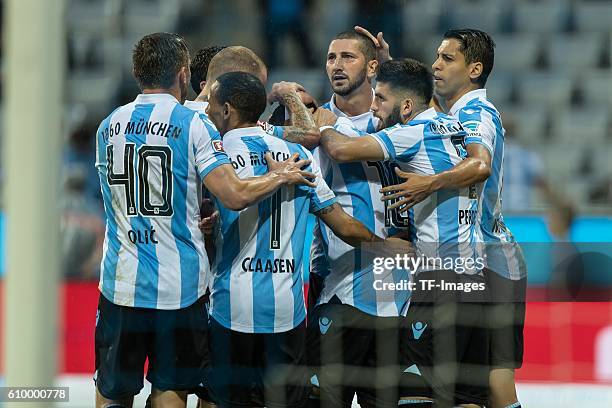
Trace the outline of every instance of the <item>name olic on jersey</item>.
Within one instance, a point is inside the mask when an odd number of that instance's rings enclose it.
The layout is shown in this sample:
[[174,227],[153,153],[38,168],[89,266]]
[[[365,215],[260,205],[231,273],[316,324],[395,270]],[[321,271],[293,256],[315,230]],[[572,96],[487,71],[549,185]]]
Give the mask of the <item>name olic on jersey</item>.
[[243,259],[242,264],[243,272],[256,272],[279,273],[294,273],[295,269],[295,259],[265,259],[248,257]]
[[156,233],[155,228],[151,227],[142,231],[140,230],[128,230],[128,239],[134,244],[157,244],[160,242],[156,238]]
[[[171,137],[175,139],[180,137],[183,129],[167,123],[157,121],[155,122],[140,120],[138,121],[132,121],[128,122],[123,132],[124,135],[154,135],[168,138]],[[122,133],[122,128],[121,123],[117,123],[107,127],[102,130],[102,135],[105,141]]]

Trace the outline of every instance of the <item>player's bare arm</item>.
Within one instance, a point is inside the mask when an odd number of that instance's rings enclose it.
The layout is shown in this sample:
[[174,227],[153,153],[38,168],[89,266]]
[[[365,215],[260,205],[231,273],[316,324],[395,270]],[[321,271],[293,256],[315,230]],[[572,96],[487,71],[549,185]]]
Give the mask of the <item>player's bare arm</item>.
[[360,222],[346,213],[338,203],[327,206],[314,214],[319,218],[342,240],[349,245],[356,247],[363,243],[379,242],[383,242],[383,239],[375,235]]
[[371,243],[384,243],[384,245],[374,247],[378,255],[384,255],[392,257],[398,254],[405,254],[411,256],[415,254],[414,248],[410,243],[403,239],[397,237],[393,237],[385,239],[378,237],[369,230],[359,221],[347,214],[338,203],[335,203],[314,214],[321,219],[334,233],[337,236],[350,246],[357,247],[362,244]]
[[384,153],[378,142],[370,135],[352,138],[341,133],[332,128],[326,128],[321,133],[321,145],[328,155],[334,160],[338,162],[348,162],[374,160],[372,161],[384,160]]
[[405,180],[402,184],[385,187],[381,189],[382,201],[393,200],[401,197],[402,199],[392,204],[387,208],[392,209],[402,206],[403,212],[425,199],[435,191],[448,188],[453,189],[465,187],[484,181],[488,178],[491,172],[491,156],[487,148],[479,144],[470,144],[466,147],[469,156],[451,169],[435,175],[422,175],[404,172],[397,168],[395,170],[397,175]]
[[239,179],[230,163],[219,166],[210,172],[204,180],[204,185],[213,195],[217,197],[226,208],[237,211],[241,210],[257,202],[266,197],[283,185],[290,185],[301,184],[314,187],[314,183],[310,181],[316,179],[313,173],[301,169],[310,164],[310,160],[297,160],[297,154],[282,162],[276,162],[268,152],[265,157],[270,171],[263,176]]
[[274,84],[268,100],[272,102],[276,101],[287,108],[291,114],[291,125],[284,127],[283,131],[284,138],[292,142],[301,144],[308,149],[313,149],[319,144],[320,134],[318,127],[307,108],[297,92],[304,89],[299,84],[291,82],[280,82]]

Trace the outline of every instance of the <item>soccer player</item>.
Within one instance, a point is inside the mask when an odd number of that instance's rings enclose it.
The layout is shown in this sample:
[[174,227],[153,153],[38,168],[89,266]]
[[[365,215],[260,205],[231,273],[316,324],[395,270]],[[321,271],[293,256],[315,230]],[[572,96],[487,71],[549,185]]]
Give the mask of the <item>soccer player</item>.
[[[345,213],[335,201],[334,195],[322,178],[317,164],[312,162],[311,171],[317,175],[315,187],[300,187],[280,189],[270,198],[239,212],[226,208],[220,201],[220,228],[216,238],[218,250],[211,287],[211,366],[210,387],[216,402],[222,406],[252,406],[256,405],[297,407],[304,406],[308,390],[308,374],[306,368],[305,306],[303,298],[302,257],[308,213],[313,213],[349,245],[383,241],[362,224]],[[240,177],[258,176],[266,172],[265,153],[269,152],[277,158],[288,157],[296,153],[303,159],[312,159],[311,153],[300,146],[269,135],[256,123],[266,106],[266,94],[262,83],[253,75],[241,72],[232,72],[220,75],[212,85],[207,112],[222,136],[225,150]],[[293,110],[308,114],[292,83],[281,84],[289,90],[282,93],[283,104]]]
[[466,140],[468,158],[452,169],[433,176],[397,172],[406,182],[382,190],[392,199],[403,198],[392,206],[412,206],[439,190],[466,186],[485,181],[479,207],[478,221],[485,244],[487,268],[485,274],[488,289],[493,298],[490,310],[490,360],[491,370],[489,378],[491,404],[495,408],[520,407],[516,393],[514,371],[522,366],[524,345],[523,332],[525,313],[525,298],[527,274],[526,264],[520,247],[503,221],[501,198],[503,180],[504,130],[499,112],[487,98],[485,85],[494,63],[494,42],[487,33],[473,29],[447,30],[437,52],[438,57],[433,65],[435,94],[441,106],[460,121],[468,133]]
[[214,56],[227,47],[227,46],[214,45],[198,50],[190,65],[191,77],[191,86],[196,95],[199,95],[203,89],[206,83],[206,79],[210,63]]
[[[316,224],[311,252],[311,270],[308,295],[309,309],[314,311],[317,304],[338,303],[329,308],[348,311],[354,321],[363,315],[369,323],[379,317],[381,322],[396,321],[403,307],[401,299],[396,302],[381,299],[373,288],[372,264],[368,263],[360,250],[347,245],[320,222]],[[375,131],[379,122],[370,109],[374,98],[372,83],[378,66],[374,44],[367,36],[350,31],[338,34],[329,44],[326,62],[326,70],[331,87],[334,92],[328,103],[321,106],[330,110],[339,117],[336,128],[355,137]],[[391,169],[393,164],[383,162],[339,163],[330,158],[324,150],[318,148],[312,153],[321,166],[323,175],[336,195],[343,209],[365,224],[370,230],[381,236],[388,236],[389,228],[405,226],[407,221],[398,216],[398,212],[388,212],[385,205],[380,201],[378,191],[383,185],[394,184],[395,174]],[[378,340],[397,338],[397,332],[387,329],[378,333],[374,330],[362,331],[367,335],[360,341],[346,345],[347,359],[351,365],[364,368],[373,368],[394,358],[377,358]],[[360,404],[377,404],[383,397],[377,393],[374,376],[362,376],[346,371],[345,387],[339,391],[343,400],[350,402],[356,392]],[[312,365],[317,366],[320,362],[319,339],[323,336],[331,338],[339,327],[335,325],[329,329],[321,326],[319,320],[324,323],[326,317],[315,312],[309,315],[309,334],[312,347]],[[354,385],[364,380],[367,386]]]
[[[335,161],[343,162],[388,159],[397,163],[403,170],[424,174],[438,174],[461,162],[464,155],[464,130],[457,120],[444,114],[437,114],[429,105],[433,92],[433,77],[423,64],[413,60],[387,61],[379,67],[372,110],[381,121],[379,132],[357,138],[349,137],[329,128],[322,131],[321,145]],[[473,304],[462,304],[455,293],[434,288],[430,298],[424,290],[416,290],[412,296],[406,319],[408,329],[400,338],[406,366],[416,363],[436,392],[436,403],[440,406],[486,402],[486,389],[468,386],[464,382],[471,381],[485,385],[488,372],[486,361],[476,361],[488,344],[487,331],[480,329],[482,314],[482,299],[477,295],[472,297]],[[477,211],[477,197],[469,187],[440,191],[410,210],[408,214],[410,236],[418,251],[429,258],[451,260],[454,267],[418,268],[418,281],[441,280],[471,285],[483,282],[479,268],[474,230],[474,215]],[[444,321],[435,314],[432,299],[453,306],[462,322]],[[453,367],[467,359],[471,364],[469,371],[457,372]],[[323,388],[325,370],[321,370],[321,384]]]
[[300,170],[308,161],[275,163],[268,161],[276,170],[249,180],[238,178],[218,138],[208,132],[210,126],[193,111],[183,107],[190,76],[188,49],[183,39],[175,34],[157,33],[140,38],[133,51],[133,73],[143,92],[133,102],[115,109],[100,125],[97,132],[96,160],[106,212],[106,232],[99,288],[101,292],[96,325],[96,407],[115,406],[131,407],[133,398],[143,388],[143,372],[145,360],[149,361],[148,379],[153,385],[152,406],[185,407],[186,391],[200,384],[207,355],[207,314],[202,297],[208,284],[209,266],[197,223],[199,208],[198,192],[202,183],[228,208],[240,210],[267,196],[283,185],[312,184],[307,178],[313,178],[314,174]]

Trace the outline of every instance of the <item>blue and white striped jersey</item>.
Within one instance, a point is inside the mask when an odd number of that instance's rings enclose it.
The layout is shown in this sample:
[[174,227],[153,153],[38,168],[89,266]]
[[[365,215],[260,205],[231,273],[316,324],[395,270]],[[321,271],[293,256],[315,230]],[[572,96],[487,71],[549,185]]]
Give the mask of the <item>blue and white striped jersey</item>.
[[222,149],[220,137],[210,122],[204,120],[195,112],[186,108],[169,94],[141,94],[131,103],[118,108],[100,124],[96,138],[96,165],[99,173],[106,214],[106,231],[99,289],[108,300],[118,305],[160,309],[177,309],[189,306],[206,292],[210,270],[201,233],[198,228],[200,196],[202,181],[207,174],[220,165],[231,163]]
[[[334,100],[334,96],[332,96],[330,101],[321,106],[321,108],[327,109],[333,112],[336,116],[348,118],[352,123],[355,128],[359,131],[363,133],[372,133],[376,132],[379,120],[374,116],[372,111],[370,110],[367,112],[360,115],[349,117],[336,106]],[[374,100],[374,90],[372,90],[372,97]]]
[[[372,271],[373,266],[360,249],[349,246],[336,236],[320,220],[315,227],[313,244],[311,250],[311,272],[326,277],[318,304],[326,303],[335,295],[344,304],[350,305],[366,313],[377,316],[399,316],[404,309],[408,301],[406,292],[397,291],[396,298],[390,301],[388,294],[383,291],[375,291],[373,284],[375,279],[395,282],[408,278],[407,271],[393,271],[393,276],[375,276]],[[346,212],[361,222],[372,232],[381,237],[387,237],[390,227],[403,226],[406,221],[395,211],[386,211],[386,204],[381,201],[380,187],[399,182],[393,170],[393,164],[388,162],[370,162],[336,163],[320,147],[312,153],[320,164],[324,177],[338,198],[338,202]],[[349,117],[336,107],[333,95],[329,102],[320,107],[330,110],[340,118],[334,127],[340,132],[351,137],[359,137],[376,131],[379,121],[370,111],[360,115]]]
[[[390,276],[374,274],[371,257],[365,256],[359,248],[351,247],[339,238],[319,220],[315,230],[315,235],[311,251],[311,272],[324,276],[325,280],[318,304],[327,303],[333,296],[337,296],[343,304],[350,305],[366,313],[377,316],[400,316],[408,301],[408,292],[398,290],[393,300],[386,291],[378,291],[374,289],[374,280],[397,282],[409,279],[407,271],[393,270],[386,273]],[[397,211],[386,211],[385,203],[381,201],[380,188],[384,185],[394,184],[398,182],[390,162],[366,162],[336,163],[320,148],[316,148],[314,154],[315,158],[320,164],[323,176],[337,196],[338,201],[344,211],[361,222],[372,232],[381,237],[387,237],[389,227],[407,227],[408,218],[398,216]],[[340,117],[334,128],[341,133],[351,137],[362,137],[364,134],[356,129],[348,118]],[[388,178],[394,176],[393,182]]]
[[199,113],[204,115],[207,117],[205,111],[208,105],[208,102],[198,101],[195,100],[193,101],[186,100],[183,105],[187,108],[188,108]]
[[[441,190],[433,194],[422,202],[417,204],[408,211],[409,231],[412,240],[415,244],[418,252],[426,257],[452,261],[453,265],[463,264],[465,259],[472,259],[473,264],[462,268],[461,273],[471,274],[481,272],[475,265],[478,256],[476,244],[478,240],[475,230],[478,200],[478,193],[471,188],[467,187],[456,190]],[[460,162],[466,155],[464,140],[466,133],[459,122],[451,116],[436,113],[431,107],[418,115],[406,124],[399,124],[372,135],[379,143],[387,159],[394,161],[405,171],[420,174],[437,174],[450,169]]]
[[[270,197],[242,211],[230,211],[217,202],[220,213],[220,228],[216,236],[217,255],[213,271],[213,281],[211,287],[211,316],[222,325],[234,331],[253,333],[277,333],[293,329],[305,319],[305,307],[303,293],[302,259],[308,215],[335,203],[334,195],[322,178],[318,165],[313,161],[308,169],[317,175],[315,188],[304,186],[283,187]],[[267,170],[264,153],[270,151],[277,160],[284,160],[297,152],[303,158],[313,159],[311,153],[300,146],[269,135],[260,127],[233,129],[223,136],[223,145],[239,177],[244,178],[266,174]]]
[[501,195],[503,183],[504,137],[505,131],[498,111],[487,99],[485,89],[480,89],[465,93],[451,108],[449,113],[460,121],[468,133],[465,144],[474,143],[483,144],[491,152],[491,174],[484,184],[484,188],[480,197],[478,220],[485,245],[487,267],[502,276],[512,280],[518,280],[527,277],[526,264],[520,247],[503,221]]

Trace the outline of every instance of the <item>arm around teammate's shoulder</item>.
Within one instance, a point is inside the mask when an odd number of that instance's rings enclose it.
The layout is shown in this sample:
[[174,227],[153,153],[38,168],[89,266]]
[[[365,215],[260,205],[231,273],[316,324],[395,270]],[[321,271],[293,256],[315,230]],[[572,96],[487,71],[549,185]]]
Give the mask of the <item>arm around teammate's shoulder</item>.
[[311,172],[302,170],[302,168],[310,164],[310,160],[298,160],[297,154],[282,162],[276,162],[268,152],[266,158],[270,171],[264,175],[245,179],[239,179],[232,166],[227,164],[221,165],[212,170],[204,179],[204,185],[225,207],[231,210],[238,211],[250,206],[271,194],[281,186],[301,184],[312,187],[316,186],[311,180],[315,178],[315,174]]
[[373,136],[369,135],[358,137],[350,137],[342,133],[331,127],[326,127],[321,132],[321,145],[328,155],[334,160],[341,163],[346,162],[374,160],[385,160],[385,154],[378,141]]

